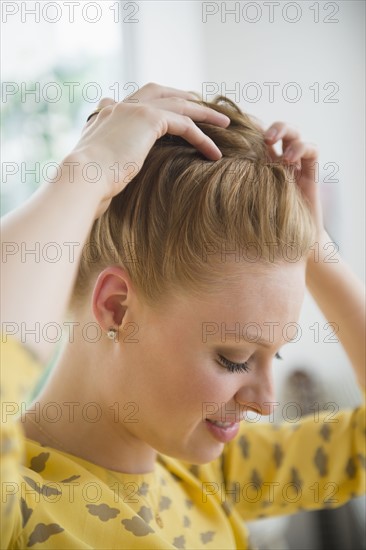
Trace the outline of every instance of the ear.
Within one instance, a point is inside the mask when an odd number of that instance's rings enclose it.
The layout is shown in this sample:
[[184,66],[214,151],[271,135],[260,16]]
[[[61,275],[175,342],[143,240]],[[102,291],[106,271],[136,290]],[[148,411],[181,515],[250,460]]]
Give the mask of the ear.
[[105,268],[99,275],[95,285],[92,297],[92,309],[96,319],[103,330],[108,331],[111,327],[116,328],[121,325],[124,316],[127,308],[131,291],[131,283],[126,271],[119,267],[114,266]]

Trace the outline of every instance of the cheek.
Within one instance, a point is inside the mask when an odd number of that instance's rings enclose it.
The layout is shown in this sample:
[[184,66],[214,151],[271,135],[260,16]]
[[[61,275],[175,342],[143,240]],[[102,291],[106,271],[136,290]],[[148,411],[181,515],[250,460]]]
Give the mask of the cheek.
[[220,405],[229,402],[238,390],[238,375],[228,373],[216,363],[213,357],[207,354],[207,350],[202,349],[200,342],[193,346],[189,339],[184,338],[179,333],[170,337],[161,338],[156,333],[154,338],[141,338],[139,343],[127,345],[121,353],[123,374],[119,388],[128,388],[129,400],[134,400],[139,403],[140,409],[150,414],[154,411],[164,414],[168,411],[171,417],[173,410],[175,415],[194,417],[201,414],[202,409],[209,403]]
[[163,365],[160,380],[160,392],[163,391],[166,396],[166,401],[174,410],[181,409],[189,415],[191,411],[192,416],[200,413],[210,403],[221,406],[222,403],[226,403],[230,401],[237,390],[237,378],[234,374],[232,377],[211,360],[197,356],[192,355],[187,358],[181,356],[176,362]]
[[140,362],[137,370],[131,369],[130,379],[127,383],[132,393],[145,411],[168,412],[171,417],[176,419],[177,415],[181,417],[196,417],[201,415],[207,404],[214,404],[219,406],[230,401],[237,390],[233,386],[234,376],[232,380],[229,375],[216,369],[215,365],[205,364],[197,359],[176,356],[174,361],[165,357],[152,357],[145,359],[144,363]]

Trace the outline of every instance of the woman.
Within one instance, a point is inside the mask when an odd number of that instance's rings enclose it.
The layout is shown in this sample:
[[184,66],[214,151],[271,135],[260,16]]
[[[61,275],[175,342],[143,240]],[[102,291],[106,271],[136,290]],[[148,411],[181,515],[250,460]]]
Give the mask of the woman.
[[[205,104],[193,94],[148,83],[126,103],[105,99],[91,116],[77,145],[61,164],[58,174],[26,203],[3,220],[3,240],[5,244],[3,319],[4,374],[3,513],[3,548],[249,548],[248,536],[243,520],[341,504],[364,491],[363,410],[342,411],[331,425],[322,415],[274,430],[271,424],[240,423],[249,410],[268,416],[275,406],[271,377],[271,362],[284,344],[296,336],[296,327],[306,284],[329,320],[339,327],[338,335],[364,388],[364,321],[362,285],[337,255],[337,263],[326,262],[328,237],[323,226],[318,189],[314,182],[316,147],[302,142],[298,133],[283,123],[275,123],[265,132],[229,102]],[[18,406],[39,375],[39,364],[47,364],[61,325],[67,339],[48,383],[26,413]],[[39,246],[39,261],[23,261],[22,244]],[[45,251],[51,242],[63,251],[57,262],[50,261]],[[277,156],[272,145],[282,140],[283,155]],[[25,413],[16,422],[16,412]]]

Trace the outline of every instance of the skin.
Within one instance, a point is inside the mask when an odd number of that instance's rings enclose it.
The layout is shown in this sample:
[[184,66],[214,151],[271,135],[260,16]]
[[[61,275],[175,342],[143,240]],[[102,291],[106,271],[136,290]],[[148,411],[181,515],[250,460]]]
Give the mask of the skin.
[[[92,295],[89,307],[77,321],[82,325],[93,320],[103,327],[120,325],[118,342],[114,342],[104,335],[98,343],[85,342],[79,331],[75,343],[68,343],[49,384],[39,400],[42,411],[48,402],[97,402],[103,412],[99,421],[94,424],[83,419],[78,406],[76,422],[70,424],[68,409],[64,406],[61,421],[51,424],[42,416],[41,423],[46,431],[52,430],[53,437],[61,443],[64,450],[109,468],[128,473],[145,473],[153,470],[157,451],[196,464],[212,461],[221,454],[224,444],[216,440],[207,428],[205,417],[228,422],[241,419],[247,410],[256,410],[265,415],[271,413],[273,401],[272,366],[274,354],[292,337],[290,329],[283,337],[282,329],[288,323],[297,321],[305,291],[305,262],[285,263],[264,268],[250,264],[241,266],[236,285],[223,286],[219,294],[198,297],[184,293],[171,297],[162,307],[150,308],[137,295],[125,270],[115,267],[107,268],[100,274]],[[268,348],[258,342],[237,341],[236,335],[220,329],[222,322],[229,332],[239,322],[240,331],[249,323],[257,323],[261,329],[261,337],[269,342]],[[248,362],[249,372],[231,372],[218,363],[218,353],[236,363]],[[127,341],[131,322],[138,326],[135,343]],[[208,321],[219,328],[215,335],[202,333]],[[36,433],[34,425],[26,425],[29,435],[39,439],[40,433]],[[271,337],[267,322],[279,322]],[[114,403],[120,403],[120,415],[117,419]]]

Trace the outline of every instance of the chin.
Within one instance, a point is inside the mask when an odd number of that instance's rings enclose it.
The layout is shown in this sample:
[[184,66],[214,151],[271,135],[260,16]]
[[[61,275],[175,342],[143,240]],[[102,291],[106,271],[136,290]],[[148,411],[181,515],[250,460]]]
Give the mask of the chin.
[[217,459],[222,453],[224,448],[224,444],[219,444],[219,448],[215,453],[211,452],[203,452],[199,455],[198,456],[196,455],[189,460],[186,461],[197,465],[203,465],[211,462]]
[[167,449],[157,452],[170,457],[190,464],[201,465],[206,464],[215,460],[222,454],[224,448],[224,444],[219,442],[209,444],[202,442],[201,445],[196,445],[188,446],[182,449],[175,449],[169,448],[169,452]]

